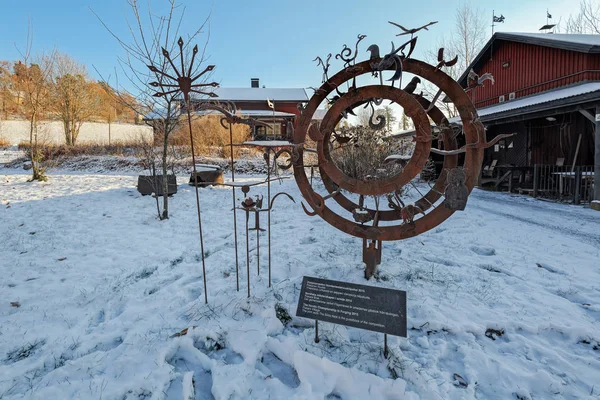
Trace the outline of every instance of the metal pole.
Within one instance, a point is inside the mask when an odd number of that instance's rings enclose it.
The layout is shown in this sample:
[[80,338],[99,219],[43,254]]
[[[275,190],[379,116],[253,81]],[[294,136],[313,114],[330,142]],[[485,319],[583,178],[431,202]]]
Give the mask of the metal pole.
[[201,250],[201,258],[203,271],[204,291],[205,303],[208,303],[207,296],[207,283],[206,276],[205,259],[203,241],[203,237],[201,217],[200,201],[199,199],[198,182],[196,166],[192,128],[189,96],[186,100],[187,106],[187,111],[188,121],[190,136],[190,141],[192,157],[195,188],[198,220],[199,230],[199,234]]
[[384,357],[386,360],[389,356],[388,346],[387,339],[387,334],[384,334]]
[[256,237],[256,241],[257,261],[257,275],[260,275],[260,241],[259,236],[260,232],[259,225],[259,211],[258,208],[255,212],[256,218],[256,225],[257,223],[256,230],[257,234]]
[[[236,262],[236,290],[239,291],[239,269],[238,252],[237,229],[236,203],[236,198],[235,187],[233,187],[232,190],[233,221],[234,227],[235,258]],[[233,124],[229,123],[230,137],[230,150],[231,166],[231,170],[232,182],[235,182],[235,170],[234,166],[233,143],[232,125]]]
[[247,261],[247,283],[248,299],[250,296],[250,274],[249,255],[249,227],[248,223],[249,219],[249,211],[250,210],[246,209],[246,241]]
[[267,204],[268,208],[268,287],[271,287],[271,205],[270,172],[271,172],[270,165],[270,153],[267,148],[267,158],[266,156],[268,175],[267,179],[268,187],[268,200]]
[[319,343],[320,341],[318,331],[318,320],[316,320],[315,325],[315,343]]
[[600,105],[596,106],[595,125],[595,145],[594,180],[594,200],[600,201]]

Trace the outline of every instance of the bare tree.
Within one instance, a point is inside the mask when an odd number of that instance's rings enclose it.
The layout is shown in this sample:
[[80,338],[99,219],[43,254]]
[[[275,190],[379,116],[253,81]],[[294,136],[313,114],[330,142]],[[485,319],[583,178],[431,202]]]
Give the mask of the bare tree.
[[96,88],[98,89],[97,96],[98,96],[98,100],[96,113],[101,119],[107,123],[108,127],[108,144],[111,145],[111,126],[117,117],[117,101],[118,99],[111,87],[104,82],[100,82]]
[[579,13],[572,15],[566,20],[565,29],[565,33],[576,34],[600,34],[600,2],[593,0],[581,0],[580,5]]
[[11,63],[4,61],[0,61],[0,111],[1,115],[0,119],[8,119],[10,107],[13,102],[13,98],[11,90],[12,88],[13,77],[10,71],[11,69]]
[[32,41],[31,24],[28,29],[27,40],[25,50],[21,54],[22,60],[15,64],[14,69],[16,77],[16,88],[22,98],[22,108],[24,113],[28,117],[30,124],[30,131],[29,150],[31,155],[32,169],[32,176],[31,180],[47,180],[43,169],[40,165],[42,154],[38,146],[38,126],[40,118],[49,111],[51,101],[51,78],[53,73],[55,57],[55,52],[47,53],[42,53],[35,56],[31,56],[32,46]]
[[456,64],[460,70],[459,74],[466,70],[485,43],[486,38],[485,31],[486,27],[482,12],[478,9],[473,7],[470,3],[463,3],[456,12],[455,17],[455,30],[451,44],[451,48],[459,57],[459,62]]
[[93,94],[91,82],[87,78],[87,72],[85,66],[79,63],[66,54],[56,53],[55,62],[55,73],[53,79],[53,94],[55,111],[62,122],[64,127],[65,143],[70,146],[75,145],[82,125],[91,118],[97,108],[97,102],[98,98]]
[[[163,178],[163,208],[159,215],[159,219],[168,219],[168,184],[169,138],[178,126],[182,100],[177,93],[157,97],[155,87],[150,85],[153,81],[161,85],[165,80],[162,74],[150,70],[147,66],[152,66],[157,70],[163,71],[171,67],[163,55],[163,49],[167,51],[175,58],[179,58],[179,47],[176,42],[180,37],[180,29],[185,13],[185,8],[178,5],[175,0],[165,0],[166,10],[162,15],[151,8],[149,3],[142,7],[139,0],[127,0],[133,21],[127,23],[131,36],[128,40],[118,37],[95,12],[99,20],[119,43],[125,52],[125,56],[119,58],[120,72],[138,94],[133,101],[126,96],[127,92],[117,83],[111,86],[119,100],[141,115],[148,115],[155,132],[155,141],[162,143],[161,167]],[[187,49],[202,32],[208,21],[208,16],[196,31],[189,35],[183,48],[184,56],[191,53]],[[205,60],[206,40],[203,51],[196,55],[197,68],[201,68]],[[203,78],[208,79],[210,75],[206,74]]]
[[358,124],[359,126],[368,127],[371,116],[371,112],[362,106],[356,113],[357,118],[358,120]]
[[399,128],[402,130],[408,130],[408,129],[413,127],[414,125],[404,111],[402,114],[401,120],[399,123]]
[[394,125],[397,120],[397,119],[391,106],[387,105],[389,106],[385,106],[380,110],[378,110],[379,114],[385,117],[385,121],[386,127],[385,132],[390,134],[392,130]]
[[[480,9],[474,7],[469,3],[465,2],[456,10],[454,28],[450,34],[445,36],[437,42],[436,47],[426,53],[426,60],[437,65],[438,53],[439,48],[444,48],[444,52],[445,58],[450,59],[458,55],[458,62],[454,65],[450,67],[444,67],[444,72],[456,80],[465,72],[485,43],[486,39],[486,24],[483,18],[483,14]],[[443,103],[444,96],[440,96],[436,104],[450,117],[457,115],[457,111],[451,103]],[[432,99],[439,89],[425,83],[423,89]]]

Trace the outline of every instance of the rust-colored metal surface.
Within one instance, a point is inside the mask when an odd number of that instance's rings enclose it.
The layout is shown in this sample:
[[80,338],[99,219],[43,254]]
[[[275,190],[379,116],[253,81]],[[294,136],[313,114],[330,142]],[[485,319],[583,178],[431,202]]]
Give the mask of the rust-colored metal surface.
[[[417,41],[416,33],[423,28],[409,29],[402,28],[412,39],[396,48],[393,43],[391,52],[381,56],[377,45],[372,45],[367,49],[370,53],[369,59],[357,63],[359,44],[366,36],[360,34],[353,52],[347,45],[335,58],[344,60],[343,68],[335,74],[331,73],[330,57],[316,59],[323,70],[323,82],[319,88],[313,88],[314,93],[308,103],[301,108],[302,114],[295,127],[292,160],[295,179],[307,204],[302,205],[308,215],[320,217],[339,230],[370,242],[363,242],[364,258],[369,276],[380,261],[380,241],[407,239],[430,230],[444,221],[456,211],[465,208],[468,196],[476,183],[483,157],[483,150],[491,144],[486,142],[485,130],[468,95],[443,69],[456,63],[456,57],[445,60],[443,48],[438,53],[438,63],[434,66],[410,57]],[[338,148],[352,145],[352,139],[340,133],[339,125],[360,106],[371,106],[372,112],[368,125],[375,131],[384,127],[385,117],[375,114],[375,107],[380,105],[385,101],[398,104],[415,127],[413,152],[395,173],[369,179],[347,175],[337,165],[332,154]],[[407,204],[401,197],[404,187],[414,186],[413,181],[427,164],[431,153],[442,154],[444,158],[442,170],[434,184],[413,203]],[[306,174],[304,157],[309,140],[315,141],[319,169],[325,191],[313,188]],[[445,97],[450,99],[463,124],[457,133],[437,104]],[[416,89],[421,81],[427,81],[436,87],[436,92],[429,99]],[[329,104],[329,109],[320,123],[313,121],[313,116],[321,104]],[[401,89],[403,74],[413,75],[412,79],[405,89]],[[365,198],[373,198],[376,207],[365,207]],[[467,144],[458,148],[458,135],[464,136],[460,141]],[[388,197],[387,207],[380,201],[380,197]],[[360,86],[356,83],[369,81],[369,75],[371,79],[368,85]],[[337,203],[341,207],[330,207],[332,202]],[[437,140],[437,147],[432,148],[433,140]]]

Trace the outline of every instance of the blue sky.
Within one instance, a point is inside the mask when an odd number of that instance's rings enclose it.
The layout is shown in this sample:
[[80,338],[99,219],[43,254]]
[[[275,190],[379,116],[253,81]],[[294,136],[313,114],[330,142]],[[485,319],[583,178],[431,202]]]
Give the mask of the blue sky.
[[[250,78],[257,76],[266,87],[304,87],[320,85],[321,71],[312,60],[318,55],[325,56],[328,52],[337,53],[345,43],[352,45],[358,33],[366,34],[362,55],[369,44],[377,43],[385,51],[399,30],[386,22],[392,20],[406,26],[418,26],[431,21],[441,21],[427,32],[419,33],[419,42],[414,57],[418,57],[435,46],[436,41],[453,28],[455,10],[463,2],[459,0],[430,0],[421,2],[400,0],[306,0],[295,2],[284,0],[186,0],[180,0],[187,8],[183,32],[188,33],[198,27],[212,8],[208,51],[210,62],[217,65],[213,77],[225,87],[249,87]],[[113,75],[118,56],[123,54],[122,50],[88,8],[92,7],[119,36],[129,38],[125,23],[127,8],[125,0],[0,0],[0,60],[16,60],[20,56],[14,46],[25,47],[28,19],[32,20],[34,50],[57,49],[70,55],[87,66],[91,77],[99,78],[94,67],[104,76]],[[547,7],[557,23],[559,17],[565,18],[578,8],[578,0],[509,0],[501,1],[481,0],[474,3],[482,12],[487,20],[491,20],[492,10],[506,17],[506,22],[497,26],[496,31],[534,32],[546,22],[545,13]],[[157,8],[165,2],[160,0],[148,0]],[[197,41],[202,45],[204,37]]]

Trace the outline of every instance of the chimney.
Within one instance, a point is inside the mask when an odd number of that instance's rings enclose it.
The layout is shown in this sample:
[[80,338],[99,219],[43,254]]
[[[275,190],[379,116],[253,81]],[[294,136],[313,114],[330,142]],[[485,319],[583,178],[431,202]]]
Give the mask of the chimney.
[[257,88],[261,87],[259,85],[259,78],[251,78],[251,87],[253,88]]

